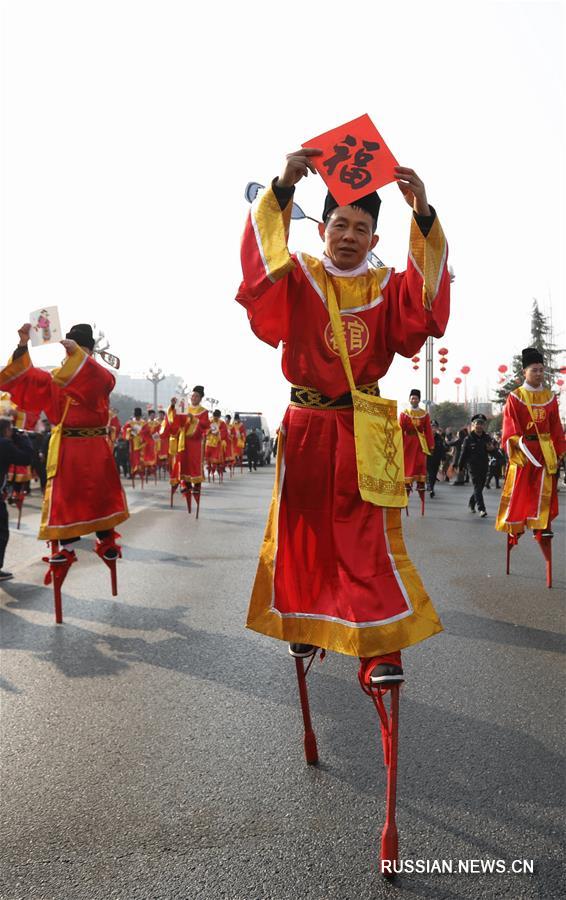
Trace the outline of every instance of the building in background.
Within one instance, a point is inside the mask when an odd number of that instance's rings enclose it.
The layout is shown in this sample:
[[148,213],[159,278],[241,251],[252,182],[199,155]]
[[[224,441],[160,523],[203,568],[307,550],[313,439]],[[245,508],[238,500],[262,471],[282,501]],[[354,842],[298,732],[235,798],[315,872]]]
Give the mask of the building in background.
[[[154,387],[152,382],[146,379],[145,375],[141,374],[129,375],[114,373],[116,378],[116,385],[115,390],[119,393],[133,397],[146,404],[153,404],[153,395]],[[172,396],[179,396],[179,385],[185,383],[181,375],[169,374],[157,385],[158,395],[158,406],[167,407]]]

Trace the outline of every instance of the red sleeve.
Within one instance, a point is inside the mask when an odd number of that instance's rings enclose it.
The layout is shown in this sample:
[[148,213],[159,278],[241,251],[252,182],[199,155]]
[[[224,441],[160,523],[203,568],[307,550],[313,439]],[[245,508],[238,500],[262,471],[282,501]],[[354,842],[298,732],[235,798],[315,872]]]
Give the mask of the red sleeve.
[[399,417],[399,422],[401,429],[403,433],[407,433],[409,431],[413,428],[412,420],[406,413],[402,412]]
[[[508,394],[503,413],[501,444],[505,448],[510,438],[516,436],[522,435],[523,429],[520,421],[516,414],[516,401],[512,394]],[[508,450],[506,451],[509,455]]]
[[559,457],[566,452],[566,437],[564,433],[564,429],[560,419],[558,402],[555,396],[549,411],[549,429],[556,452]]
[[393,273],[389,293],[387,309],[387,341],[390,351],[409,357],[418,351],[428,336],[442,337],[448,322],[450,307],[450,276],[447,269],[448,249],[446,240],[439,222],[437,217],[426,238],[412,218],[407,268],[404,273]]
[[27,350],[24,354],[9,362],[7,366],[0,371],[0,388],[9,392],[14,403],[21,409],[39,414],[43,410],[52,422],[58,422],[61,413],[60,394],[49,373],[33,366],[30,356]]

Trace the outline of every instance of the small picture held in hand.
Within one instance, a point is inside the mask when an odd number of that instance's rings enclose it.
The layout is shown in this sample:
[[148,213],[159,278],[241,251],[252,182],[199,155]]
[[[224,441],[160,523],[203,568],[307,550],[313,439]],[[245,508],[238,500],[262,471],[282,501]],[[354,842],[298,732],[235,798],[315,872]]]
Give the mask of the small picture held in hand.
[[30,339],[32,346],[40,346],[46,344],[56,343],[61,340],[62,335],[57,306],[51,307],[44,307],[35,311],[30,314],[29,320],[31,324]]

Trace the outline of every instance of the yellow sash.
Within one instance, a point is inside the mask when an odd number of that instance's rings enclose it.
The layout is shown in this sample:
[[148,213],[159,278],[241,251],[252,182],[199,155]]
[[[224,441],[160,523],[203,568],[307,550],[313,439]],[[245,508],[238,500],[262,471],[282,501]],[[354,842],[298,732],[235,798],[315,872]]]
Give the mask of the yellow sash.
[[529,392],[525,388],[521,387],[519,393],[527,406],[532,421],[538,436],[546,467],[549,474],[552,475],[556,474],[558,467],[558,461],[555,447],[552,441],[550,433],[540,433],[537,426],[529,396]]
[[46,474],[48,479],[52,479],[56,475],[59,461],[62,433],[64,421],[71,403],[71,398],[67,397],[62,417],[59,423],[52,428],[49,443],[46,467]]
[[404,483],[404,466],[401,431],[397,418],[397,401],[365,394],[357,390],[345,342],[342,322],[333,285],[328,278],[326,288],[330,320],[352,396],[354,415],[354,431],[359,491],[363,500],[377,506],[401,508],[407,506],[407,495]]
[[419,419],[424,418],[424,416],[418,416],[420,417],[413,416],[410,410],[407,410],[407,413],[411,418],[414,424],[421,448],[422,452],[426,455],[431,455],[431,451],[426,440],[425,434],[419,430],[416,426],[416,422]]

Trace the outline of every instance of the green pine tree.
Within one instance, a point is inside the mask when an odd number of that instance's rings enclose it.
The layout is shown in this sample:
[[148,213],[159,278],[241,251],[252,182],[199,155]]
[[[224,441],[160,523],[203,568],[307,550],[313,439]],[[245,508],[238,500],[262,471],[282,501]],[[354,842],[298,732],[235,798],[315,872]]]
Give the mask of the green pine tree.
[[[551,342],[551,330],[547,318],[540,310],[537,299],[534,297],[531,317],[530,340],[528,346],[533,347],[541,352],[545,360],[546,386],[550,387],[558,376],[559,368],[556,364],[557,356],[565,351],[555,347]],[[496,390],[495,402],[503,405],[506,401],[508,394],[523,383],[524,379],[521,353],[513,356],[512,370],[509,374],[505,383]]]

